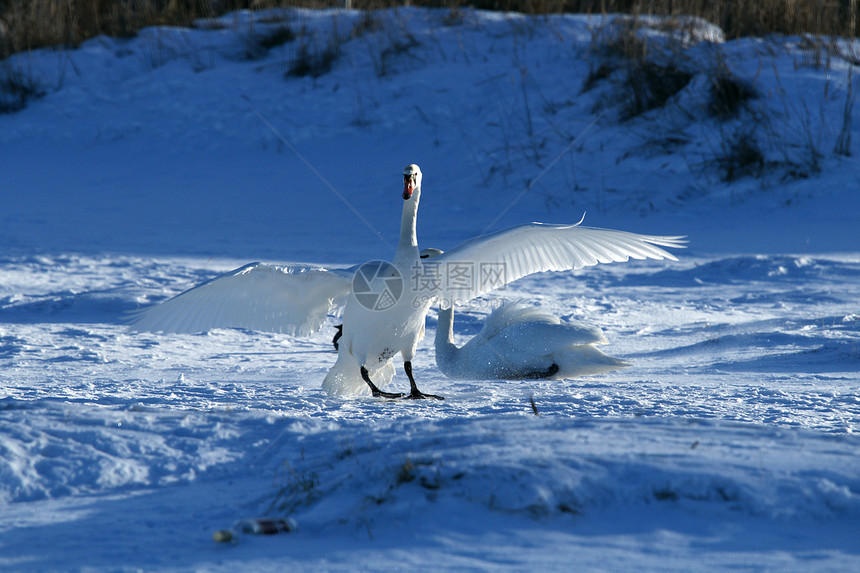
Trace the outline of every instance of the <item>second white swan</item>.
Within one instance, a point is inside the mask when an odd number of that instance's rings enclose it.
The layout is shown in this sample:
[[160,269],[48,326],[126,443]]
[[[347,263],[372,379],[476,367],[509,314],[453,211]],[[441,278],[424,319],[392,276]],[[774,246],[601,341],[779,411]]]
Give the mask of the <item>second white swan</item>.
[[601,330],[596,327],[563,322],[557,317],[518,300],[504,304],[493,311],[486,319],[479,333],[458,349],[453,340],[453,308],[440,309],[435,341],[436,362],[440,371],[452,379],[562,379],[599,374],[630,366],[630,362],[607,355],[595,345],[608,343]]
[[[630,366],[630,362],[604,354],[596,345],[608,343],[599,327],[563,322],[557,317],[521,301],[507,302],[494,309],[486,318],[479,333],[460,348],[454,342],[454,306],[439,309],[435,338],[435,350],[437,366],[442,373],[453,379],[561,379],[600,374]],[[434,258],[443,252],[436,249],[425,249],[421,251],[422,259]]]

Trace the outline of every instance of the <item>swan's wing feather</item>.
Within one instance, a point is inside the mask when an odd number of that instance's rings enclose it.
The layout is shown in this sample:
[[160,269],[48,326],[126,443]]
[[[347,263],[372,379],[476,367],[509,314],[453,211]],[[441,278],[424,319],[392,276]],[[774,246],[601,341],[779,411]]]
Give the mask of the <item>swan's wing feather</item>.
[[329,269],[304,265],[281,266],[262,263],[251,263],[222,275],[158,304],[133,313],[130,323],[131,329],[139,331],[158,331],[184,333],[205,331],[214,328],[242,328],[298,335],[308,335],[320,328],[331,310],[342,305],[351,287],[352,274],[349,269]]
[[661,247],[684,248],[685,237],[644,235],[622,231],[573,225],[559,225],[531,223],[470,239],[424,264],[432,265],[439,280],[437,293],[446,307],[453,303],[464,302],[520,278],[537,272],[574,270],[600,263],[621,262],[631,259],[678,259]]

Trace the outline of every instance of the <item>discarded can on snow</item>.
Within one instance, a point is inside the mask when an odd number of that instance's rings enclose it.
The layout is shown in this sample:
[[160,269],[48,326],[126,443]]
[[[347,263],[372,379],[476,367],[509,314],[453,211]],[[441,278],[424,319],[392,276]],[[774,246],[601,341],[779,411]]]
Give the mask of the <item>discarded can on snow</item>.
[[246,519],[238,521],[233,525],[233,529],[241,533],[259,535],[271,535],[281,533],[288,533],[296,530],[297,525],[294,519],[290,518],[271,519],[265,518],[257,519]]
[[275,519],[267,518],[259,518],[255,519],[245,519],[235,522],[230,530],[218,530],[213,535],[214,541],[221,543],[226,543],[234,541],[238,535],[242,534],[251,535],[270,535],[293,532],[297,530],[297,524],[295,520],[291,518],[279,518]]

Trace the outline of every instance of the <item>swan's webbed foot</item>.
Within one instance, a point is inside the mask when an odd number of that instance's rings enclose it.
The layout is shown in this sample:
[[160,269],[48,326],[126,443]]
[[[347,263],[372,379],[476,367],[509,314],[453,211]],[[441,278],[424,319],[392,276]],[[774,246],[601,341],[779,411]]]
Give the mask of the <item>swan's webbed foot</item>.
[[380,390],[370,379],[368,370],[362,365],[360,370],[362,378],[369,386],[373,397],[380,397],[390,399],[398,399],[406,397],[406,395],[402,393],[391,393]]
[[343,334],[343,324],[342,324],[335,327],[337,331],[332,339],[332,343],[336,351],[339,350],[339,340]]
[[396,393],[386,392],[378,389],[374,391],[372,389],[372,396],[377,398],[396,399],[406,398],[410,397],[403,393]]
[[441,395],[425,394],[421,392],[416,388],[413,388],[410,394],[406,395],[400,395],[407,399],[432,399],[442,400],[446,399]]
[[413,376],[411,361],[404,361],[404,369],[410,381],[411,390],[410,394],[403,396],[408,399],[431,399],[444,400],[443,396],[422,393],[418,388]]

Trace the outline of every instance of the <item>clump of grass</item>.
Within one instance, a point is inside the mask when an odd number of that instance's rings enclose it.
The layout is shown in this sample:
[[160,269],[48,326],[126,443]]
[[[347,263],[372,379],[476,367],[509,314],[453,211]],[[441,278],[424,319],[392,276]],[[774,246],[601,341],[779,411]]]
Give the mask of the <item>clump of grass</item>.
[[449,27],[459,26],[463,24],[465,20],[465,12],[458,6],[452,4],[442,19],[442,25]]
[[649,43],[641,32],[643,25],[637,18],[612,18],[602,26],[592,30],[592,52],[597,58],[583,84],[583,92],[591,90],[604,80],[615,80],[615,102],[620,103],[619,116],[620,121],[629,120],[649,111],[666,105],[671,99],[688,85],[694,74],[687,69],[687,60],[677,39],[671,37],[659,43]]
[[642,21],[637,17],[613,17],[603,24],[591,30],[591,42],[596,52],[604,57],[614,58],[623,61],[637,61],[646,58],[648,51],[648,43],[639,33],[642,28]]
[[386,77],[390,75],[397,64],[403,62],[413,49],[419,45],[419,42],[404,23],[400,22],[399,25],[393,24],[386,29],[386,33],[387,39],[386,44],[379,52],[378,58],[374,58],[374,65],[376,72],[379,77]]
[[843,119],[842,124],[834,149],[834,153],[847,157],[851,155],[851,141],[853,117],[854,96],[853,85],[853,70],[849,68],[847,83],[847,90],[845,104],[843,110]]
[[406,40],[396,40],[380,51],[379,59],[375,64],[377,75],[380,77],[386,77],[390,75],[392,70],[398,62],[405,58],[416,45],[416,43]]
[[286,77],[308,77],[317,78],[330,72],[341,54],[341,47],[339,42],[333,39],[321,44],[313,45],[307,40],[302,41],[295,53],[286,73]]
[[407,22],[403,21],[398,13],[384,13],[377,10],[370,10],[365,12],[356,21],[349,32],[347,38],[351,40],[361,39],[368,47],[368,52],[372,59],[377,77],[387,77],[401,60],[420,44],[410,30]]
[[282,484],[267,511],[278,510],[288,514],[300,507],[309,505],[316,501],[321,494],[319,490],[319,478],[317,474],[312,472],[297,472],[289,463],[283,462],[281,477]]
[[621,115],[622,120],[631,119],[653,109],[662,107],[689,84],[693,74],[687,71],[671,62],[662,63],[643,61],[629,67],[626,71],[626,81],[624,85],[625,92]]
[[581,91],[584,93],[592,90],[601,82],[609,78],[615,70],[614,66],[605,61],[601,61],[590,67],[589,73],[583,83]]
[[296,39],[297,36],[290,26],[286,25],[281,25],[265,33],[258,37],[258,43],[263,49],[268,50],[279,47]]
[[41,86],[32,76],[21,69],[5,62],[0,69],[0,115],[15,113],[25,108],[30,101],[45,96],[45,91]]
[[289,25],[284,24],[262,32],[257,32],[251,27],[245,32],[240,34],[245,47],[245,57],[250,60],[254,60],[262,58],[271,50],[295,40],[297,36]]
[[746,176],[761,176],[765,165],[765,158],[753,131],[740,131],[724,141],[722,153],[715,158],[716,163],[720,171],[721,179],[725,182],[731,182]]
[[721,69],[710,79],[710,95],[708,103],[708,110],[710,114],[721,120],[726,120],[736,117],[745,106],[749,100],[758,97],[755,89],[746,82],[737,78],[726,69]]
[[367,10],[361,14],[361,15],[355,23],[351,31],[350,35],[353,39],[377,32],[383,28],[384,24],[376,10]]

